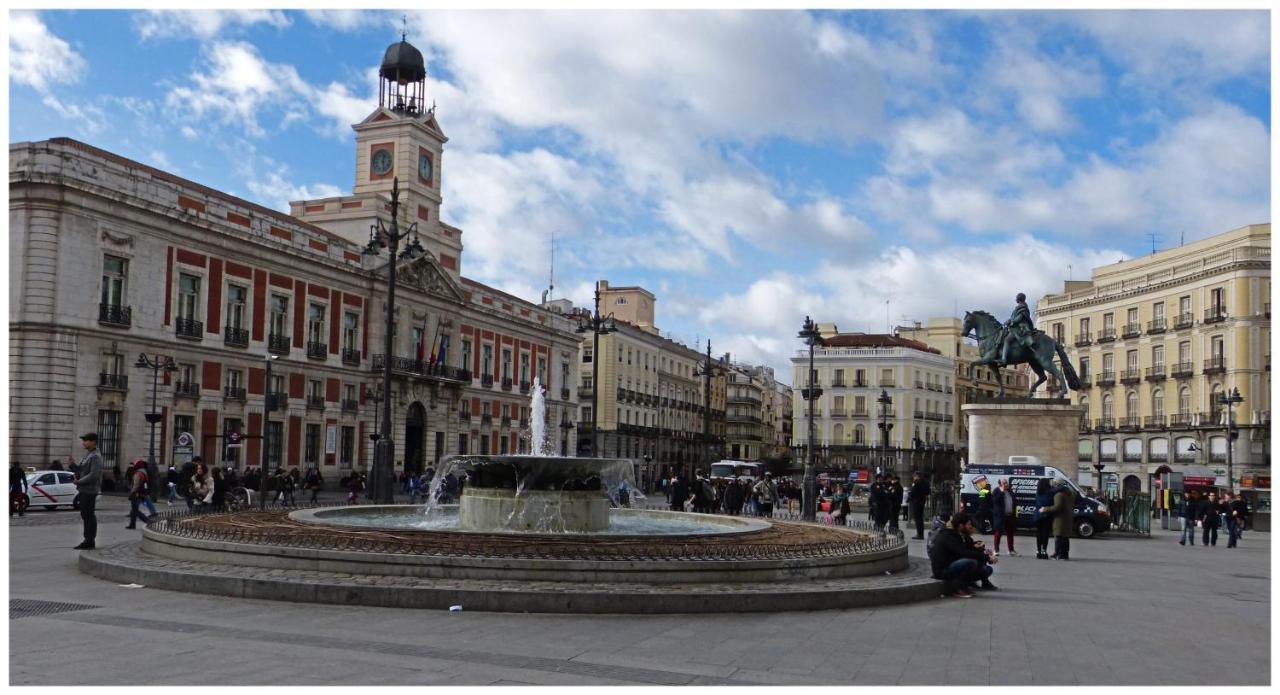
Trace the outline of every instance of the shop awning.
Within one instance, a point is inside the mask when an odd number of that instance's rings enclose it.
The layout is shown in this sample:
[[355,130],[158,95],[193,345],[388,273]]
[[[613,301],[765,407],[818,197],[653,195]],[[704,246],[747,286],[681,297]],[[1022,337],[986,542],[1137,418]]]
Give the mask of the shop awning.
[[1191,465],[1187,466],[1173,466],[1174,472],[1179,472],[1183,474],[1183,482],[1185,486],[1214,486],[1218,477],[1217,471],[1204,466],[1198,466]]

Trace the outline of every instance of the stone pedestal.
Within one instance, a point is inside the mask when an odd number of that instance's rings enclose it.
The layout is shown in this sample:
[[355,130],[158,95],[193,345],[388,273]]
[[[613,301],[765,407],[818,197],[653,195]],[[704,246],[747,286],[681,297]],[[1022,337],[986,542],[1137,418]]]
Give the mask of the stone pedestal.
[[1045,465],[1053,466],[1065,472],[1076,470],[1078,457],[1077,446],[1079,422],[1085,411],[1085,406],[1071,404],[1066,400],[1030,399],[1009,399],[962,405],[962,416],[968,418],[969,464],[1006,465],[1010,456],[1035,456]]
[[514,490],[473,488],[469,487],[464,490],[459,503],[459,529],[474,531],[518,531],[552,533],[583,533],[607,529],[609,525],[609,502],[602,491],[555,491],[525,490],[517,494]]

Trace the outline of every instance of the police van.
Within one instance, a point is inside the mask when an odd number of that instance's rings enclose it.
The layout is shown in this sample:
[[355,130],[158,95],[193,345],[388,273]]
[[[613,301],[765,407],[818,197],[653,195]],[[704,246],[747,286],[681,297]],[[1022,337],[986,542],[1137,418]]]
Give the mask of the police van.
[[[966,466],[961,476],[961,508],[975,516],[979,506],[979,484],[988,483],[993,494],[996,490],[1000,479],[1007,479],[1015,498],[1016,514],[1016,527],[1020,529],[1035,529],[1035,500],[1038,481],[1042,478],[1050,478],[1054,487],[1065,482],[1075,493],[1074,526],[1075,534],[1083,539],[1108,530],[1111,522],[1107,506],[1099,500],[1086,496],[1076,483],[1057,468],[1042,465],[1038,458],[1030,456],[1011,456],[1007,465],[991,464],[971,464]],[[982,533],[991,533],[992,521],[984,518],[979,522]]]

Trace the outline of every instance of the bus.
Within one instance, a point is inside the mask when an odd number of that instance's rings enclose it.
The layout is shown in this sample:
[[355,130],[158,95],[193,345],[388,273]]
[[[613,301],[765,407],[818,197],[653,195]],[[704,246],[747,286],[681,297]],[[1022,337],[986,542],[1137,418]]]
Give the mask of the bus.
[[711,464],[709,476],[713,482],[727,482],[733,480],[739,480],[744,481],[748,484],[752,484],[762,477],[761,464],[757,463],[732,460],[722,460]]

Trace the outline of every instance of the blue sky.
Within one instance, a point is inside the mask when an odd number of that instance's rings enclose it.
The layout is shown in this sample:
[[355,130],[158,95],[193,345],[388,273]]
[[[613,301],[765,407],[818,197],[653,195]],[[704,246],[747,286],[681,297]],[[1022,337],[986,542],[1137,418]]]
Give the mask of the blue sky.
[[[785,379],[805,314],[849,330],[884,331],[886,309],[893,324],[982,307],[1004,315],[1020,290],[1034,299],[1101,264],[1149,252],[1153,232],[1162,248],[1270,219],[1270,32],[1266,11],[1002,12],[939,11],[485,12],[408,12],[406,31],[428,59],[428,91],[446,135],[442,217],[464,230],[463,274],[535,301],[547,286],[551,237],[555,233],[555,295],[587,305],[593,280],[642,285],[657,294],[658,326],[686,342],[712,337],[717,352],[776,367]],[[402,12],[207,11],[141,12],[76,10],[10,13],[10,141],[70,136],[284,211],[289,200],[340,194],[353,186],[354,156],[351,127],[376,106],[376,69],[386,46],[399,38]]]

